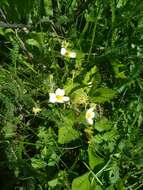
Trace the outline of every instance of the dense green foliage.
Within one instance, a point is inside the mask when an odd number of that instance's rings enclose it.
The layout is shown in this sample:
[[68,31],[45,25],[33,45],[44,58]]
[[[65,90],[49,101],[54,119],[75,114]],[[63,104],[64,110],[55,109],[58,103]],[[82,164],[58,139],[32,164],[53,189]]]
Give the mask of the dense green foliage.
[[[0,138],[0,190],[143,190],[143,62],[143,2],[138,0],[27,0],[1,0],[0,5]],[[50,93],[54,92],[59,88],[64,89],[70,101],[62,104],[58,103],[51,103],[49,99]],[[93,126],[89,124],[85,117],[87,110],[93,106],[95,115]],[[70,52],[76,53],[76,57],[72,58],[67,54],[61,56],[61,47],[65,47]],[[39,108],[37,113],[32,109]]]

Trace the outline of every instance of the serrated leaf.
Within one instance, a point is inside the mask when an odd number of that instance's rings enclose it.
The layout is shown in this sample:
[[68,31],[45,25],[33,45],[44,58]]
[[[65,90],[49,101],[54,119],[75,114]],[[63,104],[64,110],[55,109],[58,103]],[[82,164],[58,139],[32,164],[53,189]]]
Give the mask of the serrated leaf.
[[85,93],[83,88],[82,88],[80,89],[79,89],[74,92],[73,92],[72,96],[72,100],[73,104],[86,104],[88,100],[88,95],[87,97],[86,91]]
[[71,127],[73,126],[66,126],[68,127],[63,126],[65,127],[60,127],[58,133],[58,141],[61,145],[62,144],[68,143],[77,139],[80,137],[80,133],[76,130]]
[[109,130],[110,128],[111,130],[112,125],[111,121],[110,121],[106,118],[105,117],[101,119],[101,120],[96,122],[94,128],[100,132]]
[[113,130],[105,132],[103,135],[104,142],[105,141],[113,141],[118,138],[118,134],[116,129],[113,129]]
[[37,40],[33,39],[30,39],[26,40],[26,43],[29,45],[34,46],[39,48],[40,46],[39,42]]
[[92,94],[92,99],[91,97],[92,101],[93,101],[97,103],[102,103],[110,101],[114,96],[115,98],[116,92],[115,91],[109,88],[99,88],[95,90]]

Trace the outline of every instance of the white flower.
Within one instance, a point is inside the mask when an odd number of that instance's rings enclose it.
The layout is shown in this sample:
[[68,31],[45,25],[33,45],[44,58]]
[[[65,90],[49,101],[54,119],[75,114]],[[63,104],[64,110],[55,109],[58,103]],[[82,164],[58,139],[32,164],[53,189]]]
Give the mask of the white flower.
[[35,115],[42,110],[43,109],[41,109],[37,107],[33,107],[32,110],[32,111]]
[[67,52],[66,48],[62,47],[61,50],[61,55],[63,55],[64,56]]
[[54,103],[63,103],[69,101],[69,97],[65,96],[64,97],[65,93],[64,89],[62,89],[58,88],[55,92],[56,93],[49,93],[50,99],[49,97],[49,102]]
[[69,52],[69,57],[72,58],[76,58],[76,53],[74,52]]
[[90,108],[86,111],[86,115],[85,118],[86,116],[86,121],[91,125],[93,125],[93,120],[95,117],[95,115],[94,108]]
[[88,86],[90,89],[93,85],[92,84],[92,82],[88,82]]

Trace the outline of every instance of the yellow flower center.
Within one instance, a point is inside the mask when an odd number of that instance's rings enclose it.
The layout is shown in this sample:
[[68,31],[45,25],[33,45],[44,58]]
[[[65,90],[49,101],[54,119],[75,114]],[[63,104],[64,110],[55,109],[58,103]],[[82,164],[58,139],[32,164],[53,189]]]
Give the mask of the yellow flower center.
[[92,118],[92,114],[91,113],[87,113],[86,116],[87,120],[88,119]]
[[63,96],[57,95],[56,98],[58,101],[62,101],[63,100]]

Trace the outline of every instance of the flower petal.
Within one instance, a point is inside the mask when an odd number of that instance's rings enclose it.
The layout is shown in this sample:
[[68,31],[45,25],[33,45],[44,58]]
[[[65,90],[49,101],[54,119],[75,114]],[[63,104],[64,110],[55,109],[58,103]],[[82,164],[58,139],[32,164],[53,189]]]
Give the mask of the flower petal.
[[64,89],[62,89],[58,88],[55,92],[56,96],[64,96],[65,92]]
[[91,111],[90,116],[92,119],[95,117],[95,113],[93,112],[92,113]]
[[92,108],[90,108],[86,111],[89,112],[93,112],[94,110],[93,106]]
[[64,103],[64,96],[56,95],[56,102],[59,103]]
[[54,93],[49,93],[49,102],[54,103],[56,103],[56,94]]
[[62,47],[61,50],[61,55],[65,55],[67,51],[66,48]]
[[95,116],[94,108],[91,108],[87,110],[86,114],[85,118],[86,116],[86,119],[93,119]]
[[69,57],[72,58],[76,58],[76,53],[74,52],[69,52]]
[[65,102],[69,101],[71,99],[67,96],[64,96],[63,98]]
[[86,122],[87,120],[88,124],[93,125],[93,119],[87,119]]

